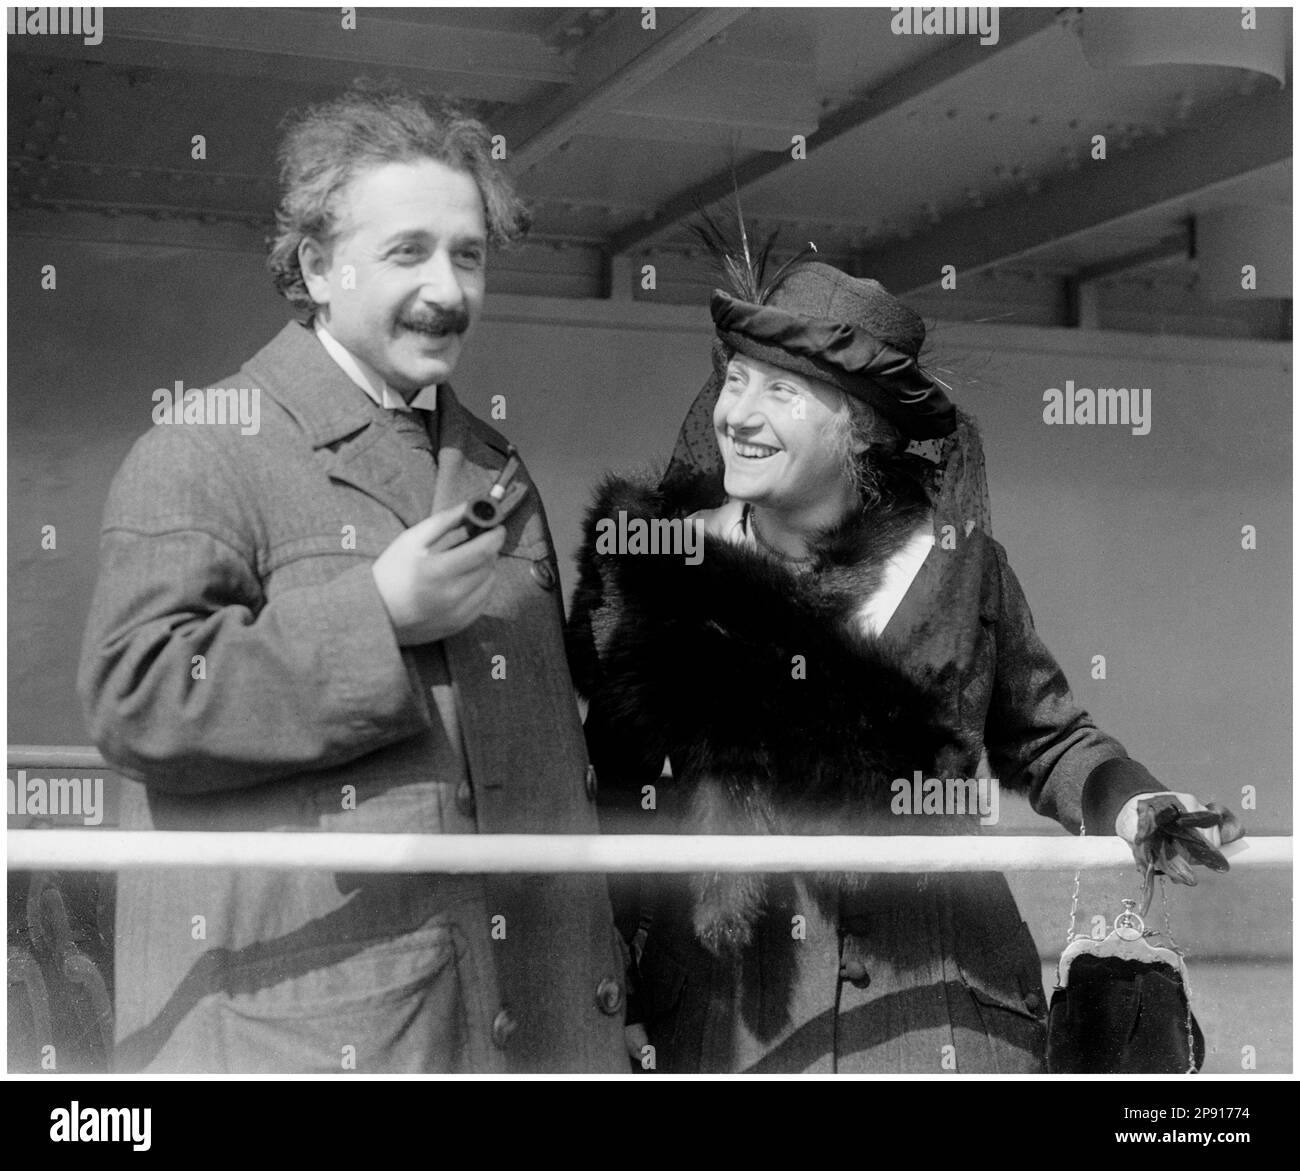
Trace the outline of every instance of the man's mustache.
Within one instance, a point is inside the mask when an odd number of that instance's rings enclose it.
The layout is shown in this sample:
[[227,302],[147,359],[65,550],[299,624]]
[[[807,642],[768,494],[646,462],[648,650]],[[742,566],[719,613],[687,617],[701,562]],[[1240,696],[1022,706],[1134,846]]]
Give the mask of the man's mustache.
[[449,334],[463,334],[468,330],[470,323],[469,315],[466,309],[462,307],[449,310],[436,309],[430,312],[403,315],[398,321],[403,328],[436,336],[445,336]]

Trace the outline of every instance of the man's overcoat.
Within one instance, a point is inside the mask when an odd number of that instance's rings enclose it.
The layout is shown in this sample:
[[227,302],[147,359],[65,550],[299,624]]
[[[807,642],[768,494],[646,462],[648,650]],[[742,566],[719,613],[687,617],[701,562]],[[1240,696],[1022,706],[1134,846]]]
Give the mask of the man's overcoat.
[[[436,473],[423,488],[408,475],[410,450],[307,329],[292,323],[220,387],[260,391],[257,432],[227,423],[160,424],[138,441],[116,477],[106,506],[100,572],[83,654],[80,687],[92,736],[110,762],[136,780],[123,802],[126,828],[324,832],[595,832],[594,788],[563,648],[559,580],[546,519],[535,488],[509,519],[495,589],[484,614],[461,634],[420,648],[400,648],[372,576],[371,563],[407,526],[485,490],[506,460],[507,442],[441,387],[434,425]],[[625,1071],[621,964],[603,881],[585,876],[503,879],[299,870],[123,870],[118,887],[116,962],[117,1068],[190,1071]]]

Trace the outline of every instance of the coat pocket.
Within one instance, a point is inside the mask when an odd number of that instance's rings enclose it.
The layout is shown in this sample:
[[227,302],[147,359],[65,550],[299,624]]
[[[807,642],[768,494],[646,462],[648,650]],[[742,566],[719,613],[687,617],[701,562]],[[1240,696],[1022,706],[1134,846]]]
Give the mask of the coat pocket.
[[349,951],[346,946],[335,945],[288,957],[295,974],[253,990],[218,994],[208,1005],[214,1054],[221,1067],[232,1072],[295,1072],[332,1073],[455,1072],[460,1066],[467,1025],[457,960],[459,952],[455,928],[437,923],[405,936]]
[[1037,951],[1027,925],[1022,921],[1010,936],[993,942],[986,948],[972,949],[969,942],[957,952],[956,960],[963,985],[978,1005],[1011,1013],[1041,1025],[1045,1022],[1046,1010]]

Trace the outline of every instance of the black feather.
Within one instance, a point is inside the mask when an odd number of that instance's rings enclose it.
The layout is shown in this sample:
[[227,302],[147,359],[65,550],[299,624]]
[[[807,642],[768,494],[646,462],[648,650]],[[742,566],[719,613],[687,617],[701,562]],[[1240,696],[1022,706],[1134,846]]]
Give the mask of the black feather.
[[754,304],[762,304],[767,301],[783,276],[797,263],[816,253],[814,248],[804,249],[780,267],[772,279],[765,282],[764,278],[771,253],[779,234],[779,230],[772,231],[757,250],[751,247],[748,230],[745,224],[737,185],[734,211],[720,213],[718,217],[710,214],[702,204],[697,203],[698,220],[689,225],[689,230],[704,246],[710,255],[727,291],[740,300]]

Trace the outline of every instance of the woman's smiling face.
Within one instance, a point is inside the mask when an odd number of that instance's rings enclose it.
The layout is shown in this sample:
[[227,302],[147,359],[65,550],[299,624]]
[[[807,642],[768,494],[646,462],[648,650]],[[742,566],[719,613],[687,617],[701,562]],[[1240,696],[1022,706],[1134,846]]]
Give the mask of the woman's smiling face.
[[713,418],[716,436],[725,466],[725,490],[730,497],[780,510],[802,510],[844,492],[845,456],[842,443],[836,440],[847,422],[848,404],[842,393],[830,385],[737,353],[729,362]]

